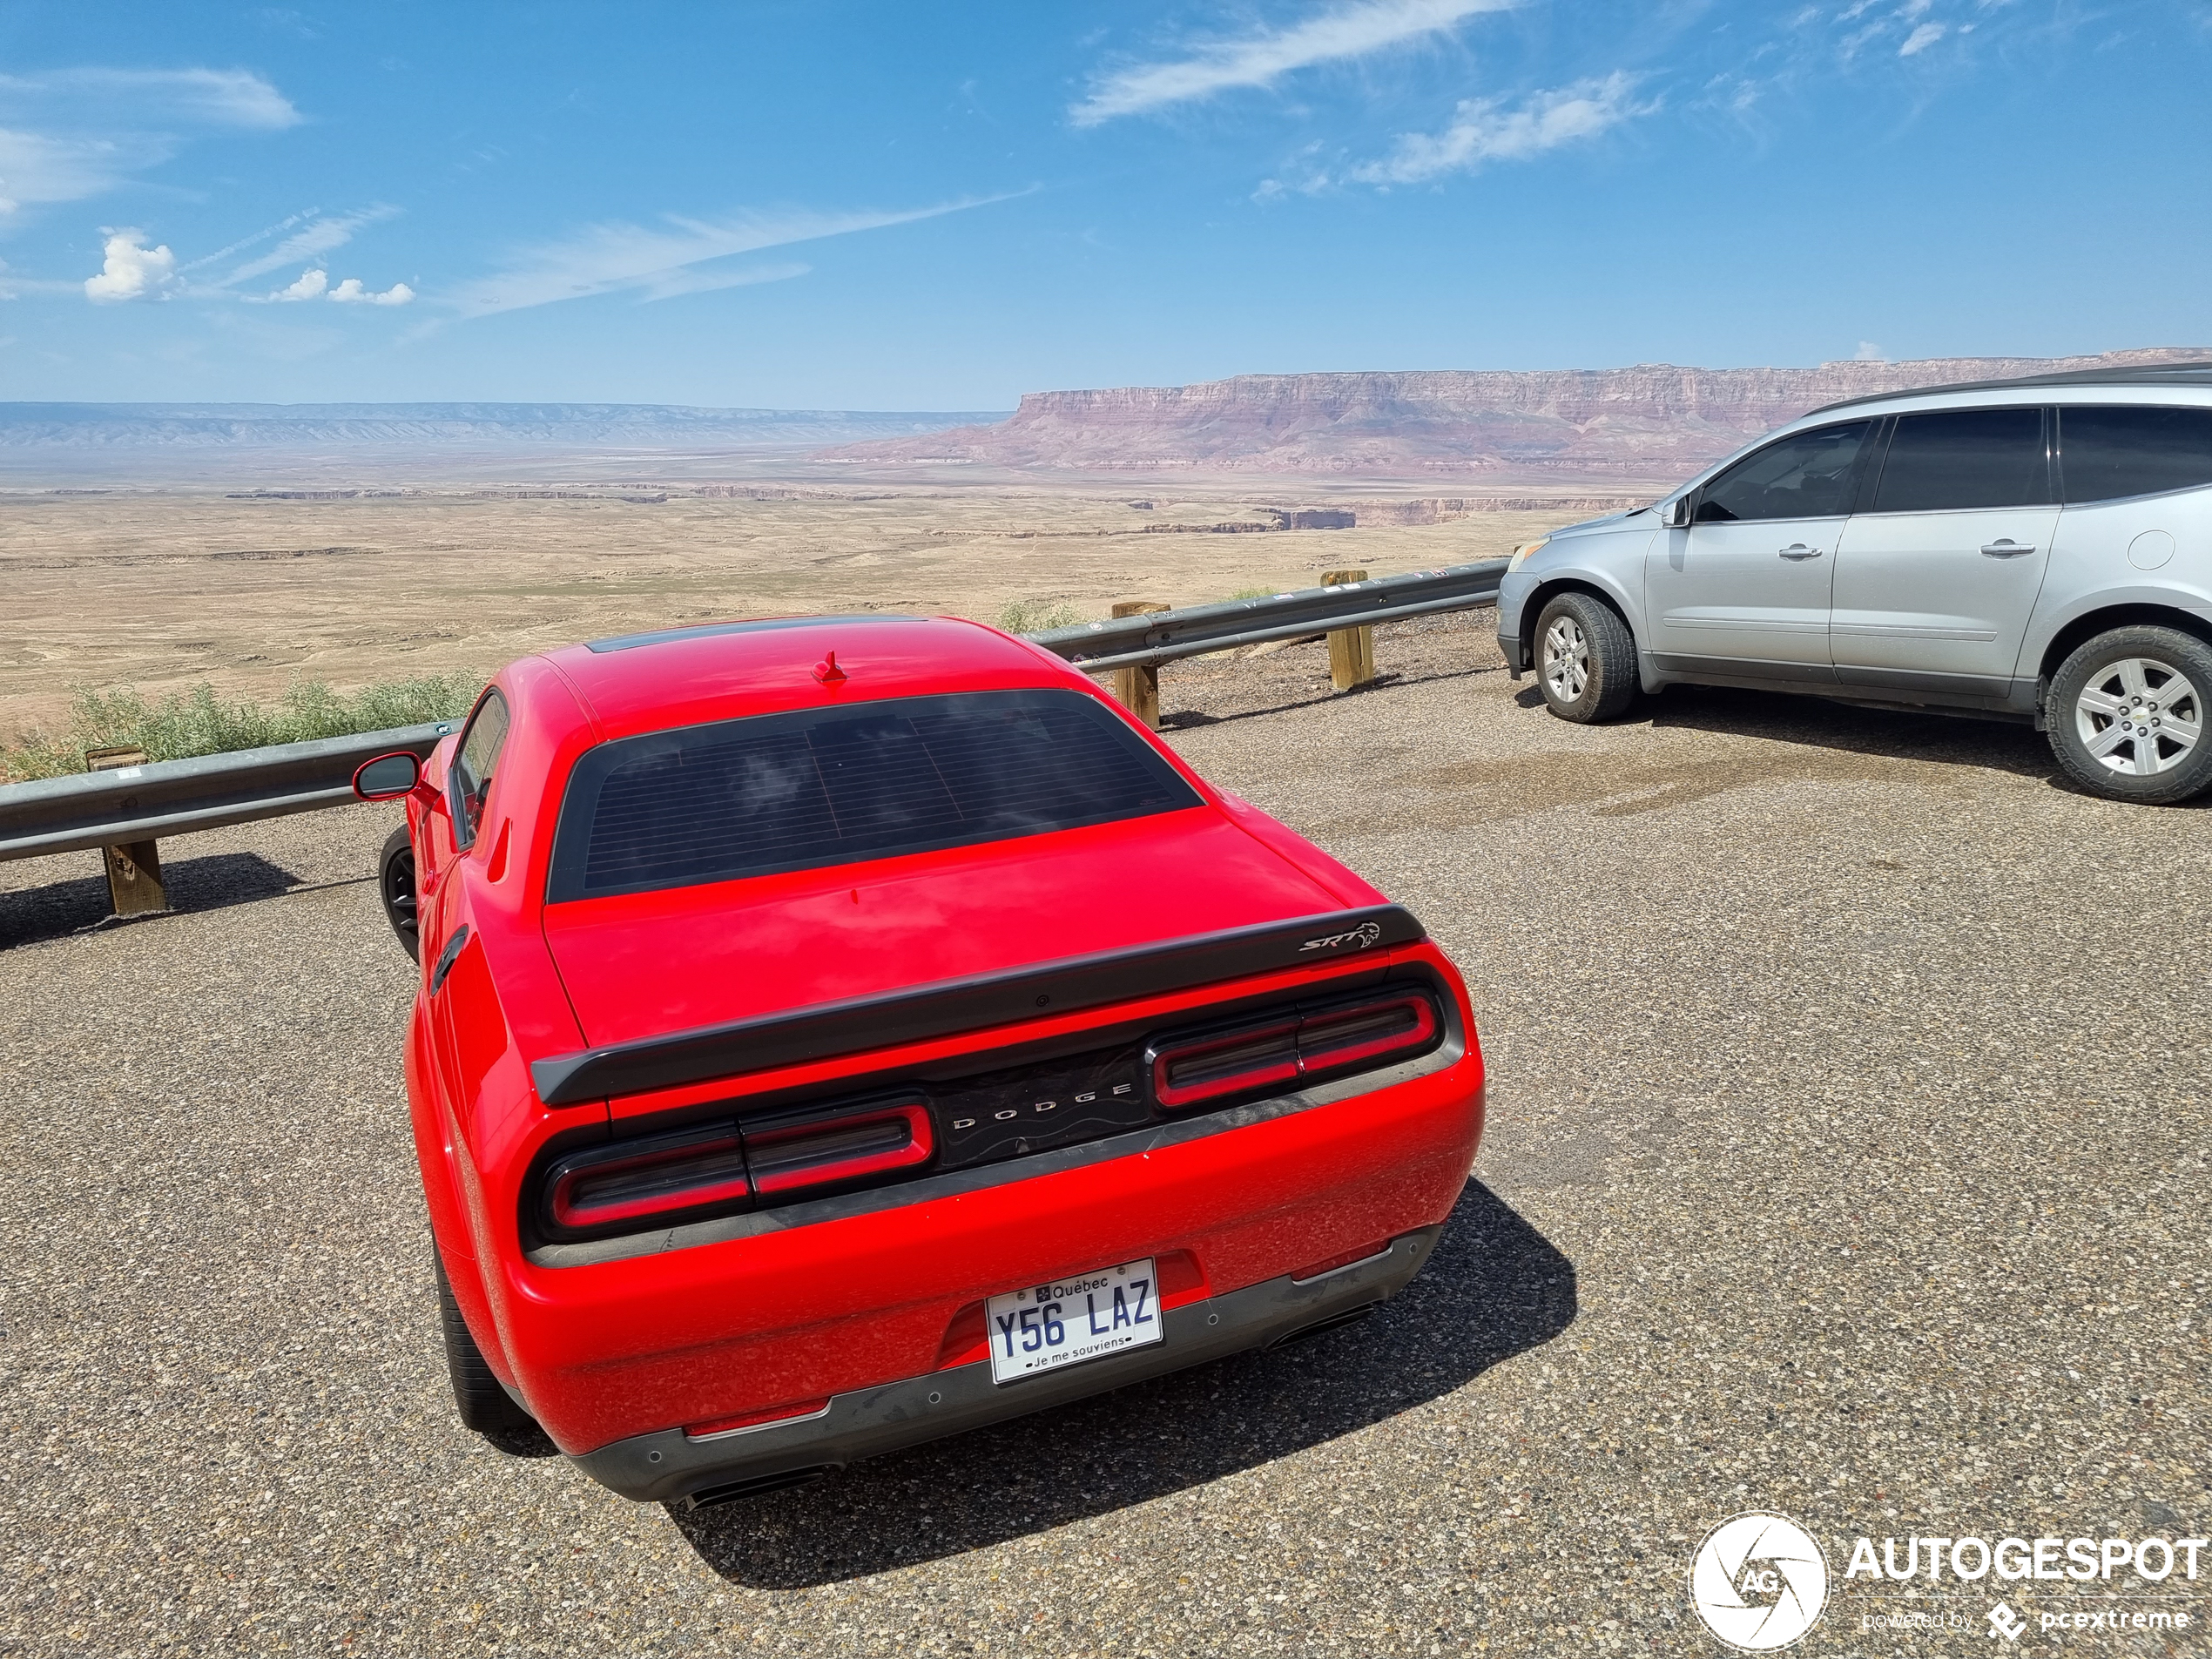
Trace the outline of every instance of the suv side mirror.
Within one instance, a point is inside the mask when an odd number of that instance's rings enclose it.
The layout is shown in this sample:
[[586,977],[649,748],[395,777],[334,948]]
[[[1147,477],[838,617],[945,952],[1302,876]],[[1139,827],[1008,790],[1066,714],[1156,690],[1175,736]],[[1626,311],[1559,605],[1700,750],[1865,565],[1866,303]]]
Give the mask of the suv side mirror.
[[400,752],[374,758],[358,768],[352,778],[353,792],[364,801],[384,801],[405,797],[415,789],[421,778],[421,764],[418,757],[409,752]]
[[1693,496],[1683,495],[1664,503],[1661,509],[1662,523],[1668,528],[1683,528],[1690,525]]

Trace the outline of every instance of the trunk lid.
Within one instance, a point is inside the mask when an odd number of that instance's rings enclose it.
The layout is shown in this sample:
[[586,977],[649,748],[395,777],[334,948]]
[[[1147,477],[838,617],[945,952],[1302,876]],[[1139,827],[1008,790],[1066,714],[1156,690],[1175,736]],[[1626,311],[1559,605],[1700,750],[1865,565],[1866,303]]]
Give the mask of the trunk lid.
[[651,893],[548,905],[544,934],[588,1042],[596,1048],[1096,953],[1339,910],[1343,900],[1211,806],[941,852]]

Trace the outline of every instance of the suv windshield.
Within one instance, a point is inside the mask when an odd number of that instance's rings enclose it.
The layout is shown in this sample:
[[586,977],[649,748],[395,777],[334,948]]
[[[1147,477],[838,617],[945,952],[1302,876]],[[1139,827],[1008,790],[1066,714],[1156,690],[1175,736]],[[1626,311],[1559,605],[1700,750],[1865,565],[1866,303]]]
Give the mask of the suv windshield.
[[922,697],[763,716],[657,732],[604,744],[581,757],[570,778],[558,823],[547,898],[552,901],[637,893],[997,840],[1150,815],[1203,804],[1188,782],[1109,710],[1079,691],[1036,690]]

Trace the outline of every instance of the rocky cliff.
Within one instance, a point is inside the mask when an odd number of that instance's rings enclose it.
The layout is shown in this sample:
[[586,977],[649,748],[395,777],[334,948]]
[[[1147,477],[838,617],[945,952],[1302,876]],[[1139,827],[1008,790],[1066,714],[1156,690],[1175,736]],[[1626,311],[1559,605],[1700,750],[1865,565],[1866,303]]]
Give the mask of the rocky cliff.
[[1413,476],[1454,474],[1494,483],[1669,482],[1805,411],[1844,399],[1914,387],[2154,361],[2212,359],[2209,348],[2151,348],[2068,359],[1944,359],[1903,362],[1834,361],[1812,368],[1709,369],[1653,364],[1606,370],[1463,371],[1251,375],[1182,387],[1031,393],[1008,421],[909,438],[847,445],[824,452],[826,458],[888,462],[949,461],[1067,470],[1163,471],[1212,469],[1290,474]]

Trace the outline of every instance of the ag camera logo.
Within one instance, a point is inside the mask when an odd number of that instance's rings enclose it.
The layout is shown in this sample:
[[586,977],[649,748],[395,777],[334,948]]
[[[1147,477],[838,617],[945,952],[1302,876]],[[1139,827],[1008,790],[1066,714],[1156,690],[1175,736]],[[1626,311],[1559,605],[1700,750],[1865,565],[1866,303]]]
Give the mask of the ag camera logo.
[[1827,1600],[1828,1570],[1824,1554],[1815,1539],[1788,1518],[1767,1512],[1746,1512],[1726,1520],[1707,1534],[1692,1559],[1689,1586],[1691,1601],[1706,1629],[1722,1642],[1744,1652],[1765,1652],[1786,1647],[1805,1635],[1820,1618]]

